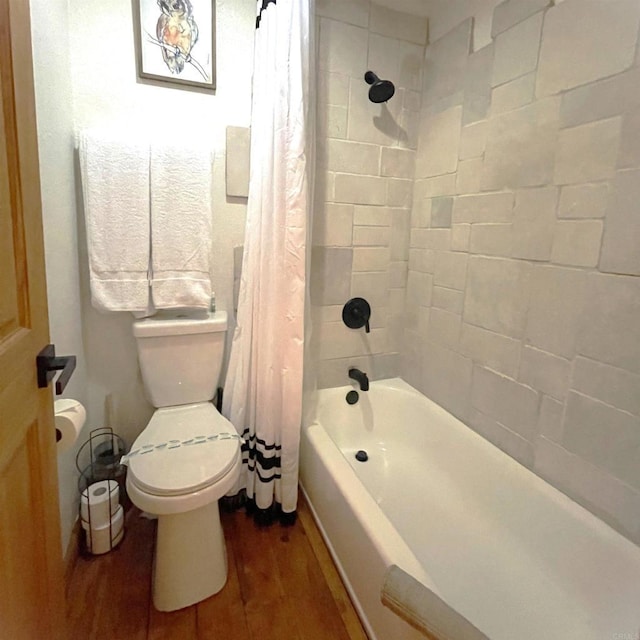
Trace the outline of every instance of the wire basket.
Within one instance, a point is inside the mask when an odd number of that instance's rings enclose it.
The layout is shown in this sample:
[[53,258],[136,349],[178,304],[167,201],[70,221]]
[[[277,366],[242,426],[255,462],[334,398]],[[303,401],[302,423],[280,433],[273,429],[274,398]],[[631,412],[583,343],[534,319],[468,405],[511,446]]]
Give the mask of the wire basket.
[[120,464],[120,459],[127,451],[125,442],[110,428],[100,428],[90,432],[89,438],[80,448],[76,457],[76,466],[80,474],[78,485],[80,496],[80,504],[79,509],[84,541],[83,550],[86,554],[99,555],[109,552],[121,542],[124,536],[124,512],[128,502],[125,485],[126,477],[126,467]]

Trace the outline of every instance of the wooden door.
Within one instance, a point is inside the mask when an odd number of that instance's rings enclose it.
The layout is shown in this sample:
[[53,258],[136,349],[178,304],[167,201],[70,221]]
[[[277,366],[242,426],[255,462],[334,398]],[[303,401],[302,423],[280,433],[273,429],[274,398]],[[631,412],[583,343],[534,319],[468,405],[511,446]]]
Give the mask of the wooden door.
[[28,0],[0,0],[0,399],[0,638],[10,640],[35,640],[64,637],[64,609],[55,440],[51,390],[37,388],[35,357],[48,342],[48,323],[44,263]]

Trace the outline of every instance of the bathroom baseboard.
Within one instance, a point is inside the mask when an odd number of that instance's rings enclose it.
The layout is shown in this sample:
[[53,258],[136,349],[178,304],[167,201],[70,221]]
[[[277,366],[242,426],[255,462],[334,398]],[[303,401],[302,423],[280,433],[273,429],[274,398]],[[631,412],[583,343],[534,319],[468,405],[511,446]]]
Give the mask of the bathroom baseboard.
[[67,589],[79,555],[80,545],[80,539],[81,529],[80,518],[78,518],[75,523],[72,529],[64,558],[64,576],[65,590]]

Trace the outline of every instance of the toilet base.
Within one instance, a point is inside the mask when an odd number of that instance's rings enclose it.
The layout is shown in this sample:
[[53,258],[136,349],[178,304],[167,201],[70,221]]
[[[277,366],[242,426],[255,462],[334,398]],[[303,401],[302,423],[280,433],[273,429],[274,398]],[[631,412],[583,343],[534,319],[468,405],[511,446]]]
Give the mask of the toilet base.
[[158,611],[172,611],[186,607],[201,601],[220,591],[225,585],[227,578],[227,558],[225,544],[219,516],[218,501],[216,500],[206,505],[187,512],[168,515],[160,515],[158,519],[153,578],[153,604]]

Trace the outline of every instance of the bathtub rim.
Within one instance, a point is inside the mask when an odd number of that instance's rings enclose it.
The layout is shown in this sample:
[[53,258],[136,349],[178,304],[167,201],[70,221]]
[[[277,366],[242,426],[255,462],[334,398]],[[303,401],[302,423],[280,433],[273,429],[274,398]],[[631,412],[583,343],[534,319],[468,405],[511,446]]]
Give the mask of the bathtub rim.
[[376,637],[375,633],[364,611],[350,579],[344,568],[325,528],[314,506],[312,500],[301,482],[300,489],[306,502],[315,524],[319,531],[336,568],[349,597],[368,638],[372,638]]
[[[433,411],[451,423],[463,428],[465,435],[494,451],[499,455],[507,466],[516,469],[518,474],[526,474],[527,484],[539,494],[540,498],[546,500],[557,509],[564,512],[574,520],[576,525],[580,525],[595,535],[614,552],[637,554],[639,546],[608,523],[544,478],[537,474],[535,470],[523,465],[472,428],[400,378],[375,381],[372,385],[388,389],[399,390],[409,395],[415,395],[428,403]],[[369,493],[336,442],[322,423],[323,413],[320,409],[312,423],[307,426],[307,432],[304,437],[313,439],[326,438],[341,461],[355,477],[356,494],[362,488],[380,513],[380,508],[375,500]],[[325,402],[332,403],[340,400],[341,395],[353,387],[347,386],[318,390],[325,393]],[[345,500],[363,527],[370,531],[371,527],[362,522],[362,514],[350,495]],[[411,570],[406,570],[410,575],[440,596],[438,590],[434,588],[428,577],[413,575]],[[379,546],[379,538],[373,537],[371,542],[385,562],[389,562],[390,554]],[[400,536],[385,514],[381,514],[398,536]],[[315,454],[320,455],[317,444],[311,441],[310,446],[317,450]],[[331,465],[327,465],[327,470],[331,473]],[[318,402],[319,410],[324,403]],[[399,564],[403,569],[407,565]]]
[[[439,595],[441,594],[414,553],[408,546],[400,534],[359,478],[329,434],[321,424],[315,423],[307,430],[306,436],[314,445],[319,442],[320,446],[329,446],[334,449],[337,454],[336,459],[322,459],[330,471],[337,471],[331,476],[338,481],[349,482],[349,487],[353,489],[353,493],[343,492],[345,498],[361,525],[372,533],[372,541],[376,550],[384,561],[387,568],[394,564],[398,565],[413,577]],[[371,531],[370,514],[374,513],[376,518],[375,526],[380,528],[375,531]],[[388,548],[381,541],[393,543],[396,553],[390,553]],[[385,535],[378,536],[378,532]]]
[[[501,456],[506,456],[505,462],[510,468],[520,474],[524,472],[534,489],[559,508],[568,512],[589,529],[594,529],[606,538],[608,542],[619,548],[625,548],[637,551],[640,547],[640,543],[636,542],[627,534],[570,495],[561,487],[554,484],[543,475],[539,474],[535,467],[528,467],[459,418],[399,377],[395,377],[371,381],[370,390],[380,387],[406,393],[426,402],[434,415],[458,429],[462,427],[466,436],[483,447],[488,447]],[[340,387],[329,387],[317,390],[318,394],[329,392],[338,396],[356,387],[351,385],[344,385]],[[317,400],[313,423],[306,427],[319,426],[340,452],[340,448],[318,420],[320,401]],[[430,588],[431,584],[425,584]]]
[[[322,424],[314,420],[302,433],[301,451],[309,450],[301,456],[312,455],[334,484],[340,500],[355,520],[367,539],[367,544],[375,558],[376,567],[381,568],[380,582],[377,586],[377,593],[375,605],[386,611],[388,615],[396,619],[398,626],[407,626],[407,630],[416,633],[404,619],[383,605],[382,598],[383,576],[393,564],[399,566],[409,575],[435,593],[441,595],[439,591],[415,555],[362,482],[341,451]],[[316,472],[307,473],[301,466],[300,487],[314,519],[368,637],[372,640],[383,640],[366,611],[374,605],[371,596],[365,596],[354,581],[360,579],[352,577],[329,533],[314,501]],[[402,389],[418,393],[403,382],[398,380]],[[320,503],[325,502],[321,496],[316,495]]]
[[[389,637],[401,636],[381,634],[377,626],[381,621],[379,612],[374,614],[372,607],[378,608],[383,617],[388,617],[387,622],[382,622],[383,626],[389,625],[391,620],[394,629],[403,633],[418,634],[408,623],[382,603],[382,591],[384,576],[391,565],[399,562],[410,575],[417,574],[415,579],[431,584],[421,565],[367,490],[331,438],[321,425],[316,424],[303,435],[302,450],[309,449],[303,456],[310,455],[325,477],[318,478],[316,469],[309,472],[302,471],[299,484],[313,517],[336,567],[369,640],[384,640]],[[346,537],[354,535],[352,528],[363,535],[365,552],[372,564],[373,572],[376,576],[374,593],[361,590],[360,578],[356,573],[352,576],[349,568],[350,556],[344,556],[346,549],[338,550]],[[329,516],[327,521],[333,531],[331,536],[320,513],[327,509],[326,497],[317,483],[318,479],[328,480],[337,494],[337,514],[344,509],[356,523],[334,531],[335,519]],[[387,540],[380,536],[380,530],[387,530],[389,536],[404,553],[389,553]],[[364,509],[355,507],[359,500],[366,505]],[[344,489],[345,475],[350,486]],[[424,636],[407,635],[406,638],[416,638]]]

